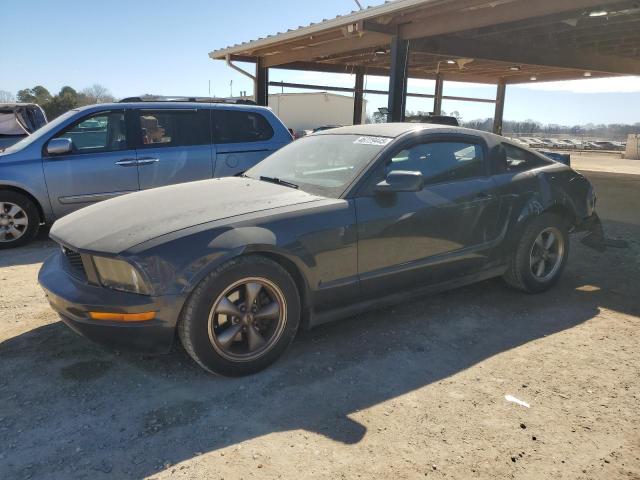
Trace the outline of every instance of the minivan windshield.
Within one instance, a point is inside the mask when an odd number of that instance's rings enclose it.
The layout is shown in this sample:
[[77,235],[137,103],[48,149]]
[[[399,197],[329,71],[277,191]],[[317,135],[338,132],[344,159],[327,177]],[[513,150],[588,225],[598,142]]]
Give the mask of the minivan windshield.
[[37,130],[32,134],[27,136],[18,142],[4,150],[2,153],[10,153],[18,151],[24,148],[36,140],[47,134],[69,119],[72,116],[78,113],[77,109],[70,110],[61,115]]
[[333,198],[340,198],[354,180],[392,139],[385,137],[368,136],[347,134],[323,134],[321,135],[311,135],[298,140],[280,149],[246,172],[245,176],[299,188],[310,193]]

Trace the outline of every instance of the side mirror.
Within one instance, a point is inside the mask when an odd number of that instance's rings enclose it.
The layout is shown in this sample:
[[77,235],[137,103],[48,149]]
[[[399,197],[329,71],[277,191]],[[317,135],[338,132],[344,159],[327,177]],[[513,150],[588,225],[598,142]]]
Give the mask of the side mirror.
[[47,145],[47,153],[51,155],[57,155],[66,154],[71,152],[73,148],[73,143],[71,139],[67,138],[56,138],[49,141]]
[[383,193],[406,192],[416,192],[422,190],[424,183],[422,173],[417,171],[392,171],[387,175],[386,179],[375,186],[375,191]]

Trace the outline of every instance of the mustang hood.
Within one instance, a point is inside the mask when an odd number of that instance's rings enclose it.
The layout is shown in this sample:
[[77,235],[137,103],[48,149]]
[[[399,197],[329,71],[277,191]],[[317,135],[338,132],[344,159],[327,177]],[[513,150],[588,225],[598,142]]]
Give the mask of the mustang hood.
[[247,178],[227,177],[169,186],[133,193],[95,204],[77,211],[55,222],[50,233],[53,239],[80,250],[117,254],[138,244],[168,233],[205,223],[249,213],[314,201],[322,198],[288,187]]

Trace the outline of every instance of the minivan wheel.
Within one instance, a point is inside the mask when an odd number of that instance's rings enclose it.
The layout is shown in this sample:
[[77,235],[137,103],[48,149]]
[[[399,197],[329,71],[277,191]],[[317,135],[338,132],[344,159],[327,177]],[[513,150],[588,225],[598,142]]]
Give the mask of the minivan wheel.
[[178,325],[178,334],[185,349],[196,362],[210,372],[230,376],[239,376],[258,372],[276,361],[291,343],[297,331],[300,320],[300,298],[295,282],[287,271],[277,263],[260,256],[253,255],[232,260],[221,266],[201,281],[188,300]]
[[37,235],[39,228],[40,221],[38,210],[33,202],[27,197],[17,192],[6,190],[0,190],[0,249],[4,249],[22,246],[27,243]]
[[511,259],[509,267],[504,277],[507,283],[513,287],[531,293],[536,293],[545,291],[552,287],[559,279],[565,266],[569,252],[569,237],[566,225],[562,217],[551,213],[544,213],[530,222],[525,228],[515,252]]

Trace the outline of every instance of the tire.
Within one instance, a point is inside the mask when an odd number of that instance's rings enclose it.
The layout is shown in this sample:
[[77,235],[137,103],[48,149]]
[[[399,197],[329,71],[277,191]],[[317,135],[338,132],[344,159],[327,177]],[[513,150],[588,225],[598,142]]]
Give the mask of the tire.
[[[187,301],[177,327],[180,340],[186,351],[201,367],[212,373],[227,376],[242,376],[258,372],[274,363],[284,352],[294,339],[300,323],[301,308],[299,292],[291,275],[277,263],[257,255],[236,258],[220,266],[200,282]],[[251,298],[256,298],[255,302],[250,302]],[[249,302],[253,307],[247,309]]]
[[31,241],[38,233],[41,219],[37,208],[33,201],[23,194],[9,190],[0,190],[0,250],[5,249],[19,247],[24,245]]
[[[538,293],[546,291],[556,284],[562,274],[568,258],[570,243],[566,223],[562,217],[552,213],[543,213],[529,222],[524,229],[515,251],[510,261],[508,269],[504,276],[506,283],[515,288],[530,293]],[[557,246],[553,246],[547,251],[541,245],[550,243],[550,233],[559,240]],[[539,258],[543,263],[541,275],[540,263]]]

